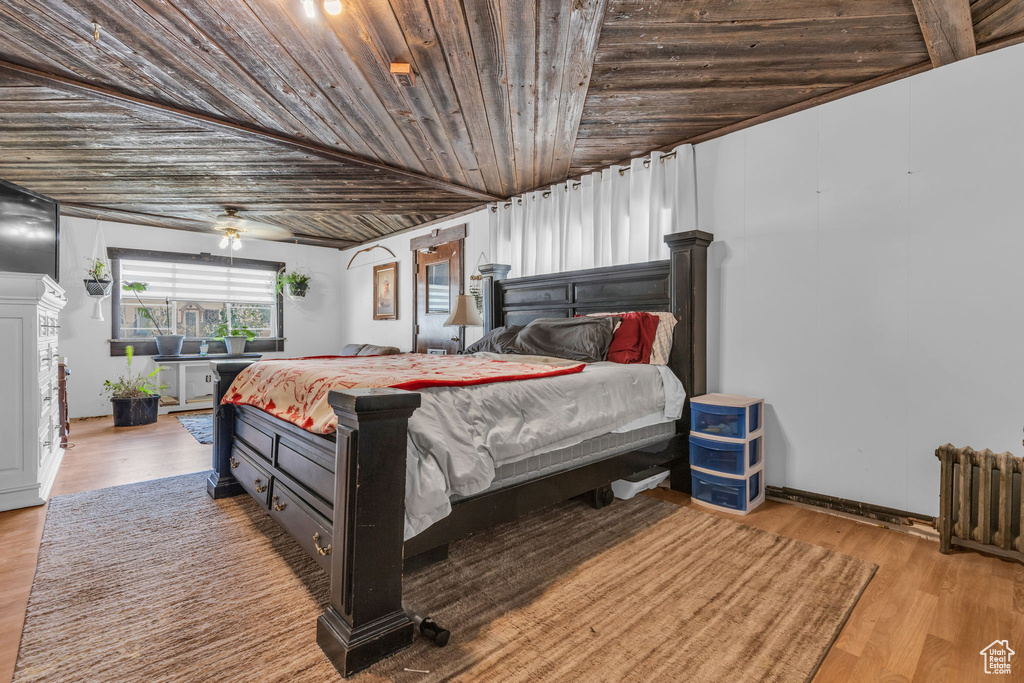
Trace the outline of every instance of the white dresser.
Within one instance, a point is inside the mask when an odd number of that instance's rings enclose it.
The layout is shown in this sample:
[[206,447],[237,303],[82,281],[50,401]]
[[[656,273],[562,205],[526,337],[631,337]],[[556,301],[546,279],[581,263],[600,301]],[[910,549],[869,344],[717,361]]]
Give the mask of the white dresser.
[[45,503],[64,453],[60,445],[60,425],[57,375],[59,360],[57,344],[59,314],[67,302],[64,290],[47,275],[0,272],[0,511]]

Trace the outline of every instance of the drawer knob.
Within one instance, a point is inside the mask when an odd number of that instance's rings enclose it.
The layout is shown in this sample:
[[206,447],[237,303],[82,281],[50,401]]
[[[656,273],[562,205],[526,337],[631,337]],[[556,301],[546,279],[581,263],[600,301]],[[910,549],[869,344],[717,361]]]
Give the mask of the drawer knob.
[[286,507],[286,503],[280,503],[277,494],[272,497],[273,505],[274,510],[279,512],[284,510]]
[[48,395],[42,398],[42,400],[45,402],[51,402],[52,400],[52,395]]
[[261,485],[261,479],[257,477],[254,481],[255,487],[256,492],[261,493],[267,491],[267,485]]
[[49,447],[51,446],[52,442],[51,440],[47,440],[41,444],[44,448]]
[[237,468],[239,464],[237,460],[232,456],[229,459],[229,463],[231,468]]
[[313,536],[314,545],[319,555],[324,556],[331,554],[331,545],[329,544],[325,547],[320,546],[320,536],[319,532],[315,532]]

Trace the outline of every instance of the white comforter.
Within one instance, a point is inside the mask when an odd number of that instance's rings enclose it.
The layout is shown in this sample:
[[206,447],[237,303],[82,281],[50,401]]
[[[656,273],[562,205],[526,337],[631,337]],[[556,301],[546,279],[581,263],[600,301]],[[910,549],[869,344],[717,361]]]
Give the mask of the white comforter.
[[[445,387],[422,389],[422,405],[410,418],[407,462],[405,539],[411,538],[451,512],[450,494],[468,496],[487,489],[495,477],[495,467],[558,449],[619,429],[659,411],[668,421],[680,418],[685,397],[681,383],[666,366],[601,362],[588,365],[583,372],[564,376],[462,387]],[[511,356],[509,360],[523,362],[524,356]]]

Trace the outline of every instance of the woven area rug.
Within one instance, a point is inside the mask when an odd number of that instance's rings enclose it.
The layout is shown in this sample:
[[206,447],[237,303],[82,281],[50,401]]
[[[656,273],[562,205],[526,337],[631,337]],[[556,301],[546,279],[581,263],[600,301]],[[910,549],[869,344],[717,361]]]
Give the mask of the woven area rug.
[[204,413],[197,413],[178,415],[177,418],[182,425],[202,444],[213,444],[213,413],[211,411]]
[[[578,501],[562,504],[452,545],[450,558],[406,577],[406,601],[423,607],[454,635],[444,650],[419,637],[412,647],[352,678],[357,682],[471,680],[501,681],[742,680],[805,681],[813,674],[873,574],[874,565],[821,548],[754,529],[701,512],[640,496],[597,511]],[[327,576],[246,495],[214,502],[205,494],[204,473],[53,498],[50,505],[14,681],[260,681],[319,682],[341,680],[315,643],[315,620],[327,595]]]

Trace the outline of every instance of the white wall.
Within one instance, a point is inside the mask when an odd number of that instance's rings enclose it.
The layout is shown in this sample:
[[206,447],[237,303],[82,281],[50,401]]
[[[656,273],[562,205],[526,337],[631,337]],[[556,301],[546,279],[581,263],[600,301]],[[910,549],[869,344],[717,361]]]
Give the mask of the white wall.
[[[426,228],[402,233],[373,243],[387,247],[396,255],[397,259],[380,249],[358,255],[351,268],[345,271],[345,266],[358,250],[370,246],[366,244],[341,252],[342,321],[345,343],[365,343],[394,346],[404,351],[411,351],[413,323],[416,314],[412,307],[414,284],[413,269],[415,261],[410,246],[410,240],[435,230],[466,224],[467,232],[464,257],[466,268],[464,282],[468,294],[469,278],[475,271],[478,261],[483,264],[490,263],[489,208],[462,217],[442,222]],[[398,319],[393,321],[373,320],[373,266],[398,260],[399,264],[398,285]],[[467,344],[482,337],[482,328],[467,327],[466,332]]]
[[[97,221],[63,216],[61,226],[61,284],[66,289],[69,301],[61,317],[59,352],[68,358],[72,374],[69,384],[69,411],[72,418],[110,414],[109,401],[101,392],[103,381],[124,369],[125,357],[110,357],[108,341],[111,332],[110,299],[104,302],[104,322],[92,320],[93,301],[86,296],[82,281],[87,260],[92,254],[97,227]],[[285,301],[285,352],[266,356],[298,356],[336,353],[344,342],[341,316],[341,271],[343,267],[339,250],[245,239],[242,251],[236,252],[240,257],[286,262],[289,269],[306,268],[312,273],[311,289],[304,302]],[[188,232],[100,221],[99,225],[107,246],[193,253],[224,254],[219,248],[220,235]],[[139,358],[138,369],[152,368],[153,364],[148,358]]]
[[1024,420],[1024,366],[1019,357],[1024,333],[1024,231],[1021,227],[1024,205],[1024,90],[1016,86],[1024,73],[1024,46],[1016,46],[955,64],[707,142],[697,147],[699,225],[717,236],[711,250],[709,389],[762,396],[768,401],[767,482],[929,514],[937,514],[939,467],[933,449],[946,442],[1021,454],[1021,425]]

